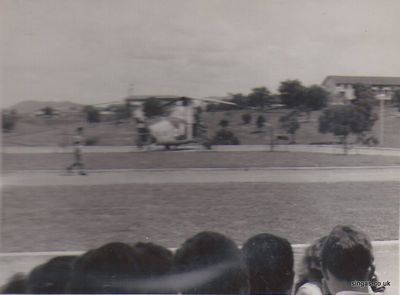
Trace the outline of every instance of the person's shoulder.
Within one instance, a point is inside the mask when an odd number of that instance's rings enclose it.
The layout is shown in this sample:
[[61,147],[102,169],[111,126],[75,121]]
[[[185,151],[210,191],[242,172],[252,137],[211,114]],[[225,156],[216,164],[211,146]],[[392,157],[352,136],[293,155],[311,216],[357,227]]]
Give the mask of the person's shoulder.
[[335,294],[338,295],[373,295],[374,293],[365,292],[351,291],[341,291]]
[[323,295],[321,290],[319,286],[313,283],[309,283],[311,282],[307,283],[306,283],[299,287],[298,292],[297,290],[296,295]]

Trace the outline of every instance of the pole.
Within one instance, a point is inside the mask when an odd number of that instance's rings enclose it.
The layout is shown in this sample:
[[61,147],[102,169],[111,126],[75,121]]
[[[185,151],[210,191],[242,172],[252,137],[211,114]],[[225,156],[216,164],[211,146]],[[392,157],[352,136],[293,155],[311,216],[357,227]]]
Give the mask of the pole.
[[270,152],[273,152],[274,150],[274,144],[275,146],[274,137],[274,129],[272,123],[270,126]]
[[128,89],[128,97],[132,97],[134,94],[134,83],[130,83]]
[[380,101],[380,134],[379,142],[381,146],[384,146],[384,101],[382,98]]

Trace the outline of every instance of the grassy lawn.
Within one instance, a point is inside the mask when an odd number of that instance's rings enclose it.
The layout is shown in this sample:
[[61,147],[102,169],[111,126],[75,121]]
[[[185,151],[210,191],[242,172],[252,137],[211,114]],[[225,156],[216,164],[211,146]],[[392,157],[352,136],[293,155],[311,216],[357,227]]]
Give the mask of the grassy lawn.
[[154,241],[169,247],[177,247],[187,238],[201,230],[214,230],[227,234],[240,243],[256,233],[269,232],[288,238],[292,243],[302,243],[309,242],[325,234],[336,224],[352,224],[360,227],[374,240],[387,240],[398,239],[399,217],[399,183],[348,183],[326,184],[272,184],[256,183],[230,184],[126,185],[67,187],[23,187],[7,188],[3,193],[2,232],[2,251],[84,250],[111,241]]
[[[227,168],[250,167],[295,167],[354,166],[400,165],[400,157],[356,155],[343,155],[291,152],[195,152],[172,152],[159,151],[158,152],[130,153],[84,154],[86,168],[92,169],[165,168]],[[73,159],[73,156],[69,154],[3,154],[3,170],[10,170],[58,169],[63,169],[69,165]]]
[[[69,144],[70,138],[76,127],[81,126],[85,127],[86,138],[92,137],[98,138],[98,145],[131,145],[134,143],[135,131],[135,126],[131,123],[126,123],[119,125],[109,122],[90,124],[84,121],[83,118],[67,118],[63,117],[50,119],[42,118],[29,117],[20,119],[17,124],[16,130],[8,134],[3,135],[3,145],[54,146]],[[204,122],[209,127],[209,137],[212,137],[219,128],[219,122],[223,119],[229,120],[229,127],[237,136],[240,140],[242,144],[266,144],[270,132],[266,130],[262,133],[255,133],[256,129],[255,120],[260,113],[252,113],[252,123],[247,125],[243,124],[241,116],[248,111],[239,110],[237,111],[205,112],[203,115]],[[310,121],[307,121],[304,116],[300,118],[301,126],[296,135],[296,143],[307,144],[337,141],[331,134],[318,134],[318,118],[321,112],[317,111],[312,113]],[[391,107],[387,107],[385,121],[385,146],[390,147],[396,147],[400,148],[400,118],[399,113],[396,108]],[[275,126],[275,134],[283,134],[286,132],[279,129],[279,118],[289,110],[277,110],[265,114],[267,121]],[[378,138],[379,121],[377,121],[374,127],[373,134]],[[378,112],[378,108],[374,111]]]

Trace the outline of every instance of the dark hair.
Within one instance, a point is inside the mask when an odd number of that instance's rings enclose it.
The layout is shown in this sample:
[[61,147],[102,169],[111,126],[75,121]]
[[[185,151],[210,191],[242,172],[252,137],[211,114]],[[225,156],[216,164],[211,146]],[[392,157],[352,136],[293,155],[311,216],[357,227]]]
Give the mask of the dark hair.
[[323,274],[322,275],[321,257],[321,253],[323,245],[327,238],[327,235],[317,240],[312,244],[306,248],[303,258],[302,258],[298,277],[299,277],[295,287],[295,292],[304,284],[310,282],[316,283],[320,286],[322,282]]
[[133,245],[133,249],[137,255],[138,261],[141,267],[141,272],[148,277],[158,276],[168,274],[172,268],[173,254],[170,250],[164,247],[150,242],[148,243],[139,242]]
[[27,292],[37,294],[59,294],[66,293],[66,288],[70,281],[72,270],[72,266],[73,262],[76,258],[76,256],[60,256],[51,259],[47,262],[34,268],[30,273],[27,280]]
[[351,226],[336,226],[331,232],[324,244],[321,255],[323,272],[324,274],[328,271],[338,279],[350,282],[354,280],[364,280],[372,278],[373,273],[370,269],[374,269],[373,264],[374,260],[371,242],[365,233]]
[[135,293],[158,294],[164,294],[175,293],[175,289],[171,285],[171,279],[169,276],[172,268],[173,254],[170,250],[162,246],[152,243],[147,243],[139,242],[134,245],[133,249],[137,258],[138,264],[141,272],[137,275],[137,279],[134,285],[134,289],[130,290]]
[[207,232],[201,232],[186,241],[176,252],[174,259],[174,268],[177,273],[182,275],[179,283],[178,290],[183,293],[190,294],[242,294],[248,292],[248,272],[239,249],[233,241],[220,233],[205,231]]
[[293,252],[290,243],[286,239],[267,233],[262,233],[250,238],[243,246],[242,250],[249,270],[250,280],[251,294],[259,293],[284,293],[291,289],[293,282],[294,274],[293,267],[294,261]]
[[23,294],[27,293],[26,286],[26,278],[25,274],[21,273],[16,273],[10,278],[4,286],[2,286],[1,291],[2,294]]
[[133,293],[130,288],[131,284],[130,280],[136,276],[140,271],[140,267],[136,256],[131,246],[124,243],[114,242],[105,245],[101,247],[87,252],[77,259],[73,269],[71,284],[69,289],[70,293]]

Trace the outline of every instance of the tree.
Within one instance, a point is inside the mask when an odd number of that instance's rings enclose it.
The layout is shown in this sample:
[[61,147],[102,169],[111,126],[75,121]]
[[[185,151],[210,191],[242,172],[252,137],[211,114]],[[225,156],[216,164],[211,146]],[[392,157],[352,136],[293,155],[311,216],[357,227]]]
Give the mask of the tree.
[[267,107],[268,106],[272,103],[272,98],[269,90],[265,87],[256,87],[258,88],[253,88],[251,93],[248,96],[248,106],[263,108]]
[[369,86],[362,84],[357,84],[353,85],[354,92],[354,96],[355,98],[351,101],[352,103],[353,104],[358,106],[364,108],[366,112],[371,113],[372,113],[374,105],[376,104],[376,101],[375,96],[370,86]]
[[3,110],[2,117],[2,128],[3,132],[9,132],[13,130],[15,128],[17,120],[17,114],[15,110],[14,110],[10,112],[4,112]]
[[85,113],[87,122],[92,123],[100,122],[100,113],[98,109],[93,106],[88,106],[90,105],[83,107],[83,112]]
[[118,121],[130,118],[132,115],[130,106],[128,101],[127,100],[124,104],[118,105],[116,106],[114,111],[115,113],[115,119]]
[[298,106],[304,105],[304,100],[306,93],[306,88],[302,85],[300,81],[296,80],[287,80],[280,83],[279,90],[280,94],[281,102],[289,108],[300,107]]
[[238,94],[230,94],[232,98],[231,101],[241,107],[244,106],[242,107],[248,106],[248,97],[240,93],[236,93]]
[[319,133],[331,133],[336,136],[340,138],[344,148],[344,152],[347,153],[347,141],[348,135],[352,133],[358,135],[371,130],[373,124],[363,108],[356,105],[351,104],[345,105],[333,106],[326,109],[321,115],[319,119]]
[[244,124],[248,124],[251,123],[252,117],[250,113],[243,113],[241,117]]
[[328,92],[323,88],[317,85],[312,85],[312,86],[305,88],[305,90],[302,104],[301,105],[302,109],[306,112],[307,116],[308,120],[312,111],[320,110],[326,107],[327,106],[328,98]]
[[143,105],[143,109],[145,116],[149,118],[151,117],[160,116],[164,114],[164,110],[162,106],[161,102],[154,97],[151,97],[145,101]]
[[[378,117],[374,111],[374,107],[377,101],[371,87],[363,84],[353,84],[354,94],[355,98],[350,102],[355,106],[356,106],[359,111],[362,112],[366,122],[366,131],[372,130],[371,129]],[[362,140],[365,136],[365,132],[361,132],[359,135],[359,139]]]
[[393,95],[393,99],[395,106],[397,106],[399,113],[400,111],[400,89],[397,89]]
[[260,130],[265,126],[266,120],[265,116],[261,115],[260,114],[257,118],[256,123],[257,128]]
[[226,129],[222,129],[218,131],[217,132],[212,140],[212,144],[215,145],[239,145],[240,143],[239,139],[236,136],[232,131]]
[[297,131],[300,127],[300,124],[298,120],[299,112],[296,110],[294,110],[282,116],[279,120],[281,124],[281,126],[291,137],[290,143],[295,143],[295,135]]
[[219,122],[219,126],[222,126],[220,127],[225,128],[229,126],[229,121],[225,119],[223,119]]
[[48,106],[47,106],[43,108],[42,111],[45,116],[49,117],[53,116],[54,113],[54,109],[52,107]]

